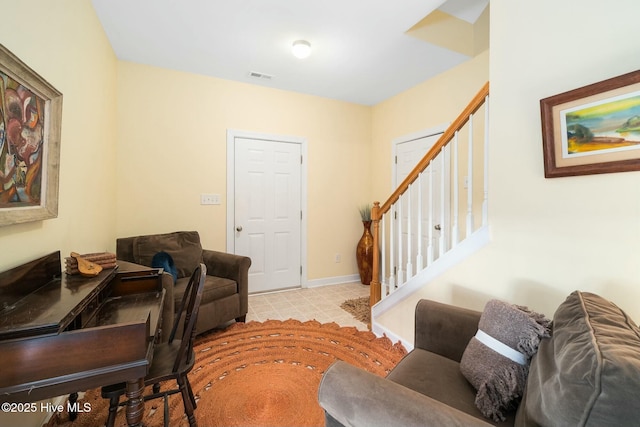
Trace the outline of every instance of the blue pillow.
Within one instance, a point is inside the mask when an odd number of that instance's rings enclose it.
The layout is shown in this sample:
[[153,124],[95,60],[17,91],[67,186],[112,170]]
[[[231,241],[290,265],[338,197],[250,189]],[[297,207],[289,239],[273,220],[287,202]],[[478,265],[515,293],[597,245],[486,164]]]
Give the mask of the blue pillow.
[[174,284],[176,283],[177,279],[177,269],[171,256],[171,255],[163,251],[162,251],[155,254],[152,259],[151,263],[151,267],[156,268],[162,268],[173,276]]

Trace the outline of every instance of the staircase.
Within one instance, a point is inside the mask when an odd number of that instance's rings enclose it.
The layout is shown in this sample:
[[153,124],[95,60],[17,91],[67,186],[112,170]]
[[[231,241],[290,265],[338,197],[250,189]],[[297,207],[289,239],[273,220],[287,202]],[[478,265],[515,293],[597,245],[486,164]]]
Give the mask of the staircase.
[[372,211],[374,250],[380,257],[374,257],[370,299],[373,323],[375,318],[484,245],[489,242],[487,210],[488,196],[487,179],[488,165],[487,160],[489,121],[489,85],[488,81],[457,118],[447,129],[406,178],[384,203],[375,202]]

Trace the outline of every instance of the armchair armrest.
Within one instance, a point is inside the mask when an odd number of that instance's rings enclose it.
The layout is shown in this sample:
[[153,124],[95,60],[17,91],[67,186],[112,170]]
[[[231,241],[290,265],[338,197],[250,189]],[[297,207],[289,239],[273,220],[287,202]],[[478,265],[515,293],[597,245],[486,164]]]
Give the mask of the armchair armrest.
[[324,375],[319,388],[319,401],[322,408],[332,417],[344,426],[364,426],[368,427],[383,426],[435,426],[486,427],[491,425],[445,404],[389,380],[350,365],[341,361],[332,364]]
[[415,337],[414,346],[440,355],[459,362],[469,341],[476,334],[481,314],[480,312],[424,299],[417,303],[415,315]]
[[236,281],[238,288],[238,292],[241,296],[241,311],[246,313],[248,308],[248,272],[251,265],[251,259],[248,257],[218,251],[203,249],[202,255],[203,261],[207,268],[207,275],[225,278]]
[[248,276],[248,271],[251,264],[251,258],[234,254],[203,249],[202,255],[203,261],[207,268],[207,274],[212,276],[221,277],[233,280],[237,282],[246,282],[246,276]]

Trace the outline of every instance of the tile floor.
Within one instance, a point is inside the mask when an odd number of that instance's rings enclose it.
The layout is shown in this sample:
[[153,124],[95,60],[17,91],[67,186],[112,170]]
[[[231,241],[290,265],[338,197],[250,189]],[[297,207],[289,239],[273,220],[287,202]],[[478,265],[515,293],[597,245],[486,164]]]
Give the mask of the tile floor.
[[270,293],[250,295],[247,321],[286,320],[291,318],[302,321],[316,320],[322,323],[335,322],[341,326],[353,326],[362,330],[368,330],[367,325],[354,318],[351,314],[344,310],[339,306],[346,300],[370,295],[369,286],[358,283],[343,284],[281,291]]

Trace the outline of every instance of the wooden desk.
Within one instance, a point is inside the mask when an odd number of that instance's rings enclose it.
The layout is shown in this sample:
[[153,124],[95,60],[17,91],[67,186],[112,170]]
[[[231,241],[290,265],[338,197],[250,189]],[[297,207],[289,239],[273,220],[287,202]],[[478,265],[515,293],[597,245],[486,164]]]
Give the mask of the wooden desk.
[[136,272],[129,263],[127,271],[105,270],[93,279],[61,273],[60,252],[54,253],[0,274],[0,359],[4,367],[0,371],[0,395],[5,402],[31,402],[120,382],[127,382],[127,421],[130,426],[140,425],[144,411],[143,380],[151,363],[154,343],[159,336],[164,295],[161,282],[161,270],[141,266]]

